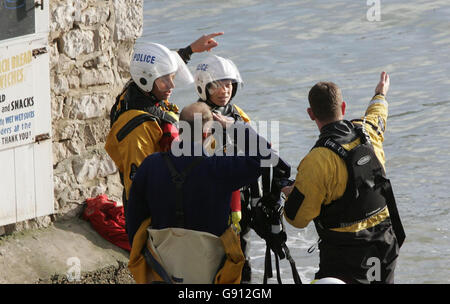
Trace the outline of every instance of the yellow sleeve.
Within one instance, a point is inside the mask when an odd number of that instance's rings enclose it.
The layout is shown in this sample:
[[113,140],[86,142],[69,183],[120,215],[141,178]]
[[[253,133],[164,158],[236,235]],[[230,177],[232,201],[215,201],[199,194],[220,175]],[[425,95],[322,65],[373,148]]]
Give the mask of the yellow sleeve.
[[384,133],[385,133],[388,114],[388,104],[385,98],[381,95],[376,95],[370,102],[365,114],[366,115],[359,120],[354,123],[363,123],[360,121],[366,121],[365,128],[366,131],[369,135],[377,157],[384,167],[385,161],[385,155],[383,149]]
[[233,105],[240,115],[244,121],[245,122],[250,122],[250,118],[241,108],[234,104]]
[[[292,225],[298,228],[304,228],[314,219],[319,215],[323,204],[327,204],[343,195],[346,187],[346,183],[348,174],[344,162],[334,153],[326,148],[319,147],[314,149],[300,162],[294,186],[301,193],[303,201],[298,203],[298,208],[294,218],[290,219],[285,215],[286,220]],[[296,204],[296,202],[290,202],[289,197],[285,204]],[[286,209],[292,206],[285,206]]]
[[130,177],[148,155],[156,152],[160,152],[159,142],[163,133],[156,120],[147,120],[137,125],[132,129],[128,128],[129,131],[124,138],[118,138],[118,134],[127,129],[131,120],[144,112],[140,111],[130,110],[121,115],[112,127],[107,137],[105,145],[105,149],[117,166],[119,171],[123,176],[123,180],[127,198],[132,182]]

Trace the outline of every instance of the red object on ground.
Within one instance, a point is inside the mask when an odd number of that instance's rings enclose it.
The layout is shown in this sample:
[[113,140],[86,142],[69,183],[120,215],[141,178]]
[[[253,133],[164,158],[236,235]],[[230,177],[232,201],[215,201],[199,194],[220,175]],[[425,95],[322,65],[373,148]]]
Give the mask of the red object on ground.
[[85,200],[87,205],[83,213],[83,218],[91,223],[92,227],[104,238],[110,242],[123,249],[131,252],[131,248],[128,240],[128,236],[125,229],[125,218],[123,206],[115,206],[118,204],[111,200],[110,201],[106,195],[100,195],[94,198],[89,198]]

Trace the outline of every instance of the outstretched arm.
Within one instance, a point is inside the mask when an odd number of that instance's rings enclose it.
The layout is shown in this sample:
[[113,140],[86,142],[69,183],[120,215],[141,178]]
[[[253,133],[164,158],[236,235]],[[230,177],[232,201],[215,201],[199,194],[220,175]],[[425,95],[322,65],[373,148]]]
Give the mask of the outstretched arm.
[[224,34],[224,32],[215,32],[217,33],[212,33],[207,35],[203,35],[195,41],[191,43],[188,47],[178,50],[178,53],[185,63],[186,63],[190,60],[190,56],[194,53],[198,53],[206,51],[210,51],[214,47],[218,46],[218,42],[214,39],[215,37],[220,36]]
[[371,100],[367,109],[363,117],[352,121],[352,122],[360,124],[365,122],[365,128],[370,137],[373,146],[380,162],[384,165],[385,159],[382,144],[384,140],[384,134],[386,129],[388,114],[388,104],[386,100],[386,95],[389,89],[390,83],[390,76],[385,72],[381,72],[380,79],[375,89],[375,96]]
[[217,32],[210,34],[201,36],[201,37],[192,43],[191,43],[190,47],[191,47],[193,53],[197,53],[206,51],[210,51],[214,47],[218,46],[218,42],[214,39],[215,37],[220,36],[224,34],[224,32]]

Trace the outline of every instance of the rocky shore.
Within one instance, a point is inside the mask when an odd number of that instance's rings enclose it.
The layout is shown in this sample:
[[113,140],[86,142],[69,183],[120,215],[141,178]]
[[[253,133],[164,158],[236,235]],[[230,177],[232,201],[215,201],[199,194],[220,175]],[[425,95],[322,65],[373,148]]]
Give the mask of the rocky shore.
[[119,266],[109,266],[105,268],[90,272],[81,274],[80,280],[69,281],[67,275],[63,274],[56,274],[52,276],[48,279],[40,279],[35,283],[40,284],[136,284],[130,273],[128,269],[127,264],[121,261],[117,261]]

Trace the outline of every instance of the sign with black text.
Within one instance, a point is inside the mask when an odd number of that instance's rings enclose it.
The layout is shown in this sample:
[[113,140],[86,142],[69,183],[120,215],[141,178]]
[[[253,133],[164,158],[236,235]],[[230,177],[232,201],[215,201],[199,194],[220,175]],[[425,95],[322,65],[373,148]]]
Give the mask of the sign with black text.
[[33,62],[32,50],[24,48],[23,45],[13,48],[3,49],[0,53],[0,150],[26,144],[33,142],[34,133],[33,126],[35,119],[35,105],[36,101],[34,95]]

